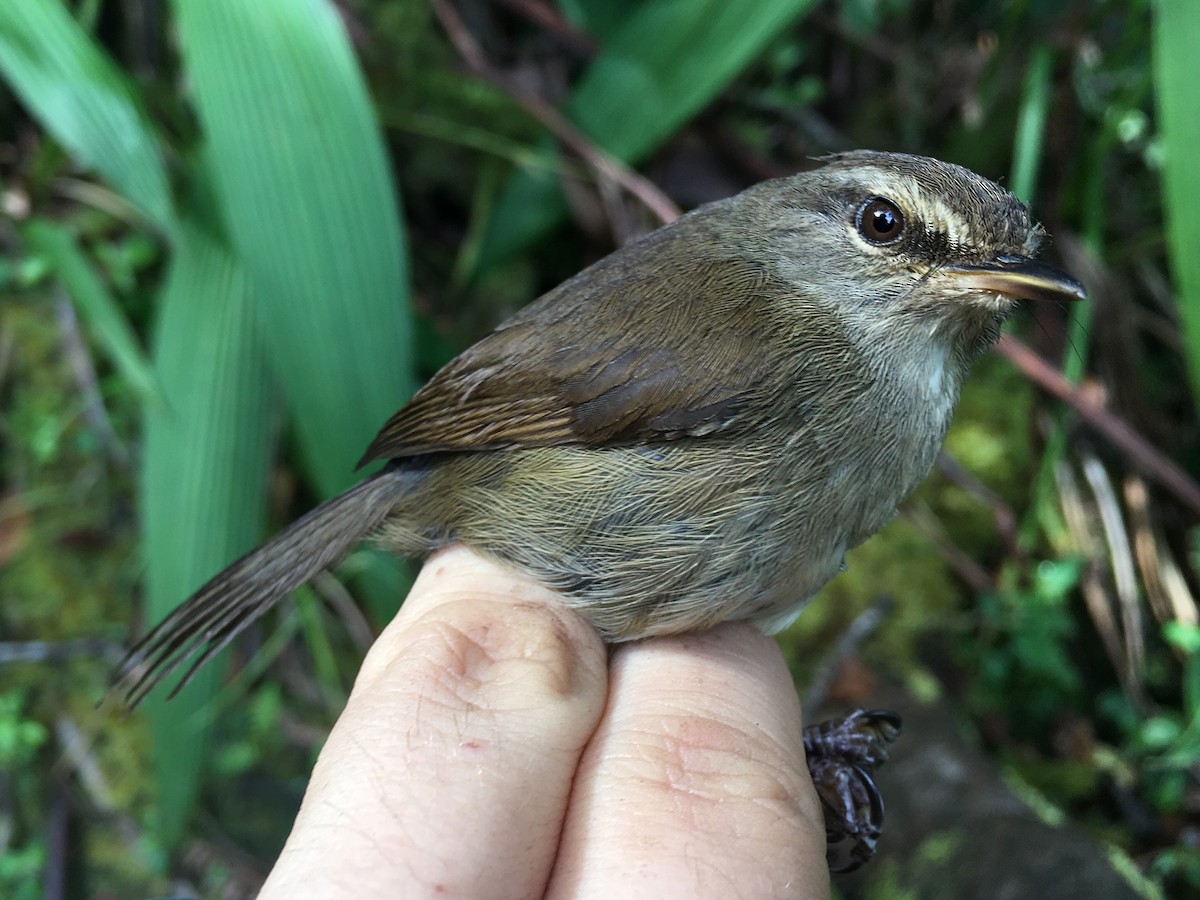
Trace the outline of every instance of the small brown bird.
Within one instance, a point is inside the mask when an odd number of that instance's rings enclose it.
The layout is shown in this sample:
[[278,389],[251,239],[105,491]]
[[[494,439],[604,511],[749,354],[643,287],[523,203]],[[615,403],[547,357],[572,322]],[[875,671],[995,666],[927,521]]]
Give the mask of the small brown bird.
[[[605,258],[548,293],[448,364],[385,424],[360,461],[387,460],[382,471],[314,510],[213,578],[133,648],[117,674],[133,704],[194,654],[189,675],[280,599],[370,535],[403,556],[423,556],[450,542],[464,542],[487,556],[535,575],[588,618],[610,642],[695,630],[741,618],[772,632],[786,626],[841,566],[845,553],[884,526],[934,463],[971,362],[996,339],[1016,300],[1076,300],[1084,289],[1063,272],[1032,260],[1045,233],[1013,195],[964,168],[927,158],[862,151],[829,156],[815,171],[759,184],[730,199],[705,205]],[[881,747],[893,729],[887,718],[852,719],[858,732],[879,732]]]

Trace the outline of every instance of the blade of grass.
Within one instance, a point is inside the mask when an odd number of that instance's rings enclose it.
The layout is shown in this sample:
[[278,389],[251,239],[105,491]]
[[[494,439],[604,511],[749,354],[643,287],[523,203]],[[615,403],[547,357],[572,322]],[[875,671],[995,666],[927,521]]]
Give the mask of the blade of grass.
[[1163,194],[1167,239],[1181,320],[1185,351],[1194,394],[1200,398],[1200,256],[1194,252],[1192,235],[1196,210],[1200,208],[1200,169],[1195,162],[1195,152],[1200,143],[1200,96],[1196,91],[1193,65],[1197,48],[1200,44],[1200,4],[1192,0],[1161,0],[1156,7],[1154,34],[1154,62],[1162,147],[1164,153]]
[[[1013,145],[1013,160],[1010,176],[1010,189],[1021,201],[1033,206],[1036,200],[1039,172],[1044,145],[1045,127],[1051,94],[1052,50],[1047,44],[1039,44],[1032,51],[1021,96]],[[1046,443],[1034,487],[1030,513],[1022,523],[1018,539],[1026,549],[1031,549],[1038,538],[1039,526],[1052,534],[1061,532],[1053,502],[1055,495],[1055,471],[1066,450],[1065,411],[1058,411],[1057,420]]]
[[321,614],[321,607],[319,599],[311,588],[305,587],[296,592],[296,607],[306,645],[312,658],[315,678],[331,708],[338,709],[345,705],[347,691],[341,680],[333,647],[326,630],[327,624]]
[[[397,110],[381,114],[382,123],[389,129],[401,131],[458,146],[473,149],[509,162],[512,166],[535,169],[549,164],[555,172],[563,168],[538,148],[507,139],[487,129],[462,122],[410,110]],[[582,166],[577,166],[581,174],[584,170]]]
[[[1039,528],[1061,545],[1066,529],[1060,513],[1056,469],[1067,453],[1070,424],[1076,413],[1066,406],[1055,410],[1033,489],[1030,513],[1022,523],[1019,536],[1020,546],[1031,551],[1037,543]],[[1106,130],[1094,137],[1086,152],[1081,192],[1083,203],[1080,219],[1085,223],[1082,235],[1084,246],[1097,256],[1102,255],[1105,192],[1104,165],[1112,143],[1111,133]],[[1083,377],[1089,352],[1094,305],[1090,302],[1071,304],[1065,351],[1062,366],[1063,376],[1070,385],[1077,385]]]
[[149,361],[143,351],[133,330],[120,307],[77,244],[74,236],[69,229],[44,219],[34,219],[27,223],[22,232],[30,248],[45,258],[90,326],[104,351],[122,374],[125,380],[144,400],[160,399],[160,393]]
[[174,217],[167,177],[155,135],[127,78],[71,16],[60,0],[23,0],[0,4],[0,71],[34,117],[81,164],[98,172],[162,232],[171,232]]
[[[786,27],[814,5],[815,0],[766,0],[751,4],[728,3],[724,0],[649,0],[628,17],[587,70],[566,105],[565,112],[579,129],[620,160],[634,164],[649,154],[714,97]],[[535,170],[518,172],[507,186],[486,229],[479,255],[480,269],[487,269],[521,250],[556,224],[566,210],[553,163],[553,150],[547,147],[545,161]]]
[[[261,538],[270,452],[271,382],[255,312],[239,264],[221,245],[194,225],[183,223],[165,283],[154,344],[155,370],[165,401],[147,409],[141,496],[147,615],[158,622],[198,585]],[[165,690],[156,691],[148,700],[159,783],[160,837],[167,846],[178,840],[192,806],[207,744],[208,722],[200,713],[212,698],[221,665],[208,665],[172,702],[164,702]]]
[[335,8],[322,0],[178,0],[177,5],[184,57],[211,155],[214,185],[234,246],[250,280],[274,368],[287,395],[302,448],[321,492],[330,494],[350,483],[354,461],[382,422],[408,396],[412,369],[405,252],[395,193],[366,91]]
[[1013,162],[1009,185],[1013,193],[1026,204],[1033,204],[1037,186],[1037,179],[1043,149],[1045,126],[1050,97],[1052,66],[1052,53],[1049,45],[1041,44],[1032,51],[1023,89],[1014,142]]

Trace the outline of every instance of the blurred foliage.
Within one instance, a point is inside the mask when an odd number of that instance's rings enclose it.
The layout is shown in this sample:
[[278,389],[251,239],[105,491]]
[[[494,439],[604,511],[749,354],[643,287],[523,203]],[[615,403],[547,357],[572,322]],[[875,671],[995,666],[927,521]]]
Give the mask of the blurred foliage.
[[[94,708],[118,646],[232,556],[353,477],[350,466],[370,433],[419,381],[497,321],[655,220],[558,141],[508,88],[515,82],[559,108],[596,146],[630,162],[684,208],[809,165],[811,156],[858,146],[932,154],[1002,179],[1033,205],[1055,239],[1047,251],[1087,282],[1092,303],[1035,312],[1014,330],[1168,460],[1200,473],[1195,409],[1197,265],[1187,230],[1199,200],[1192,154],[1200,112],[1188,66],[1200,29],[1191,0],[822,0],[776,0],[753,8],[704,0],[559,0],[557,26],[538,25],[499,1],[459,0],[452,6],[496,78],[468,70],[432,5],[421,0],[175,0],[28,0],[0,7],[0,180],[0,429],[0,653],[0,896],[38,896],[35,874],[63,866],[49,837],[72,822],[69,897],[164,892],[178,878],[199,894],[249,895],[286,836],[316,752],[360,661],[368,629],[332,579],[299,596],[300,613],[253,631],[233,649],[243,666],[231,681],[215,668],[181,700],[126,720]],[[1194,508],[999,357],[978,366],[945,447],[957,464],[936,471],[885,534],[850,554],[849,566],[781,641],[806,679],[845,627],[884,594],[893,611],[856,655],[860,670],[954,704],[1018,781],[1123,853],[1167,893],[1200,892],[1200,644],[1195,599]],[[365,550],[341,568],[378,627],[400,591]],[[831,696],[852,703],[868,689],[843,676]],[[149,779],[153,730],[160,774]]]

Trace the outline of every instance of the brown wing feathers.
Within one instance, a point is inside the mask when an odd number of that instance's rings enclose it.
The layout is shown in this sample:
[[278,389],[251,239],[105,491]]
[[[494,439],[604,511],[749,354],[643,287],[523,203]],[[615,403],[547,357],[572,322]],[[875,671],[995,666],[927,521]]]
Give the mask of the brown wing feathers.
[[[733,423],[745,397],[761,387],[765,367],[773,363],[761,356],[762,336],[750,333],[751,316],[738,315],[766,295],[770,288],[759,267],[736,259],[696,265],[673,280],[624,278],[617,272],[573,296],[555,296],[571,287],[571,281],[449,363],[384,426],[359,463],[438,451],[557,445],[605,445],[667,439],[708,432]],[[712,284],[728,283],[728,306],[713,303]],[[637,317],[647,324],[628,326],[633,308],[652,308],[654,314]],[[659,343],[665,333],[674,335],[672,347]],[[684,320],[685,328],[667,328],[669,320]],[[745,290],[748,279],[756,282],[760,290]],[[564,315],[564,304],[576,315]]]

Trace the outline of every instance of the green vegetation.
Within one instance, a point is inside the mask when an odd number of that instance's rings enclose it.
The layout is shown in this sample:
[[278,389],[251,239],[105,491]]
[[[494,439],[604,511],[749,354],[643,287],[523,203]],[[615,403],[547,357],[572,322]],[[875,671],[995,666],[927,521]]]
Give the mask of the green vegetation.
[[[234,649],[239,666],[213,665],[170,704],[157,697],[129,720],[96,706],[118,648],[222,565],[298,513],[353,481],[356,455],[418,382],[492,324],[630,235],[654,227],[657,191],[685,208],[840,149],[867,147],[933,154],[1003,180],[1033,206],[1055,239],[1047,252],[1088,283],[1091,304],[1039,311],[1013,330],[1078,391],[1068,405],[1047,398],[1025,368],[995,356],[978,367],[946,447],[957,464],[931,477],[894,527],[852,555],[851,568],[782,640],[793,659],[812,659],[883,593],[894,599],[888,619],[857,652],[867,670],[954,705],[1014,775],[1169,893],[1200,890],[1200,853],[1186,837],[1200,827],[1200,677],[1195,486],[1161,471],[1200,474],[1200,261],[1189,232],[1200,202],[1200,106],[1189,65],[1200,42],[1200,5],[1188,0],[1067,0],[933,4],[909,0],[619,0],[545,0],[551,24],[525,18],[506,3],[407,0],[183,0],[157,5],[128,0],[24,0],[0,5],[0,475],[0,896],[33,897],[71,819],[67,896],[160,894],[178,876],[204,894],[248,892],[283,841],[323,734],[338,711],[370,635],[403,596],[404,569],[365,549]],[[1095,428],[1095,408],[1117,417]]]

